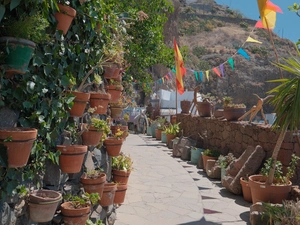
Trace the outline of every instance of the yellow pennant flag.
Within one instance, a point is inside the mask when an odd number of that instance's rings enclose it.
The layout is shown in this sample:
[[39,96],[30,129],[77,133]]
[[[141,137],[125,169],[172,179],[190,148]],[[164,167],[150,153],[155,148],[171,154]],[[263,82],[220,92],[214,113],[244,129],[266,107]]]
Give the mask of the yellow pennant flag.
[[262,44],[263,43],[259,41],[254,39],[249,36],[246,41],[246,42],[250,42]]
[[206,73],[206,77],[209,82],[209,70],[207,70]]
[[257,0],[260,16],[263,27],[269,29],[273,29],[275,28],[276,20],[276,12],[281,12],[282,14],[282,10],[278,6],[274,4],[269,0]]

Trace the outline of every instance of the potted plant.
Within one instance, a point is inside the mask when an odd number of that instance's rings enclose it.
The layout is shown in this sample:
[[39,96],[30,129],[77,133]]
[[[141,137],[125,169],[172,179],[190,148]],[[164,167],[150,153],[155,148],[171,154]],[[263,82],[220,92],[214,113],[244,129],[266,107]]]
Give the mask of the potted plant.
[[7,76],[11,77],[15,74],[22,74],[26,73],[29,63],[35,49],[37,43],[41,43],[45,41],[49,40],[49,36],[45,31],[49,24],[46,18],[44,18],[41,12],[37,12],[30,15],[23,14],[16,18],[15,16],[8,16],[3,19],[1,23],[0,31],[1,35],[0,40],[0,63]]
[[104,173],[100,170],[92,169],[94,170],[87,170],[87,172],[83,173],[81,177],[80,176],[80,181],[83,186],[85,192],[90,193],[88,194],[95,193],[99,193],[100,199],[102,196],[103,192],[104,184],[106,180],[106,174]]
[[236,121],[242,116],[246,113],[246,108],[245,104],[241,103],[242,104],[236,104],[232,103],[232,98],[227,96],[223,98],[223,102],[224,110],[223,114],[227,121]]
[[250,202],[252,202],[252,198],[251,189],[249,185],[249,176],[247,175],[248,176],[242,177],[240,179],[240,183],[242,187],[243,198],[247,201]]
[[94,193],[88,194],[89,193],[85,193],[81,195],[80,196],[68,194],[63,196],[65,202],[61,204],[61,212],[63,216],[63,220],[65,224],[85,224],[89,217],[90,212],[91,210],[91,206],[96,205],[100,199],[100,197],[98,193]]
[[191,163],[193,164],[197,164],[199,159],[200,156],[201,158],[201,153],[205,150],[201,148],[199,148],[192,146],[191,149]]
[[106,148],[107,154],[110,156],[118,156],[120,153],[123,142],[123,134],[124,132],[119,129],[118,129],[116,133],[108,137],[104,140],[104,144]]
[[76,10],[65,3],[68,1],[58,1],[58,10],[55,14],[54,16],[58,23],[56,29],[62,31],[63,35],[66,35],[70,27],[70,26],[76,15]]
[[102,207],[106,207],[113,204],[114,202],[115,193],[117,189],[117,184],[115,183],[105,183],[102,197],[99,202]]
[[188,100],[185,99],[185,100],[180,101],[180,106],[182,111],[180,112],[184,114],[189,114],[189,110],[191,106],[192,102]]
[[59,192],[50,190],[33,190],[35,191],[31,192],[28,198],[29,211],[31,220],[35,222],[40,223],[48,222],[52,220],[55,213],[58,205],[62,199],[62,196]]
[[111,117],[115,119],[120,118],[122,114],[123,108],[124,110],[127,106],[127,105],[123,100],[123,98],[118,98],[120,99],[116,102],[110,102]]
[[218,158],[217,162],[218,164],[221,168],[221,180],[226,174],[225,170],[232,161],[236,159],[232,153],[228,153],[228,155],[224,156],[225,155],[220,155]]
[[293,177],[296,170],[297,162],[300,158],[294,154],[293,154],[287,170],[288,171],[284,176],[282,170],[282,163],[279,161],[276,162],[276,167],[273,181],[271,185],[265,183],[272,167],[273,163],[273,159],[269,158],[264,164],[264,166],[261,170],[259,175],[251,175],[249,178],[249,185],[251,189],[252,198],[253,204],[259,201],[275,203],[280,203],[284,200],[288,198],[289,192],[291,191],[292,183],[290,180]]
[[121,92],[123,91],[123,87],[121,83],[122,82],[116,81],[111,79],[110,81],[109,79],[109,84],[105,86],[106,92],[110,94],[111,96],[110,102],[118,102],[121,96]]
[[196,107],[198,111],[199,116],[204,117],[211,117],[212,113],[212,105],[216,98],[215,97],[210,94],[212,93],[209,93],[205,94],[201,94],[202,100],[202,102],[197,102]]
[[155,131],[156,133],[156,140],[161,140],[162,131],[165,129],[166,122],[167,122],[166,118],[162,117],[158,117],[155,121],[157,122],[157,126]]
[[165,130],[166,132],[167,142],[167,146],[169,146],[172,139],[174,139],[176,137],[180,130],[180,121],[179,123],[169,124],[168,128],[167,126]]
[[84,145],[93,146],[97,146],[101,140],[102,139],[103,131],[108,125],[107,124],[106,120],[104,120],[94,117],[93,117],[89,120],[91,121],[87,124],[82,124],[82,135],[81,133],[83,143]]
[[122,183],[127,184],[128,182],[129,177],[132,170],[132,165],[133,163],[131,158],[129,155],[122,153],[118,156],[114,157],[112,157],[112,180],[116,183]]
[[0,128],[0,143],[6,147],[7,159],[7,167],[10,168],[17,168],[22,167],[26,165],[28,161],[33,144],[37,136],[37,129],[33,128],[13,127],[11,128]]
[[117,183],[116,185],[117,187],[117,191],[116,189],[115,194],[113,202],[115,204],[122,204],[124,202],[126,194],[127,188],[127,184],[123,183]]
[[206,172],[206,168],[207,160],[211,159],[216,160],[217,160],[220,154],[217,150],[207,149],[205,149],[202,155],[203,163],[203,171]]
[[123,137],[125,141],[127,139],[125,138],[129,135],[128,128],[128,124],[127,126],[129,119],[129,113],[127,112],[128,113],[124,113],[123,118],[124,121],[122,122],[123,121],[118,121],[117,120],[116,125],[111,125],[110,129],[111,129],[112,134],[115,134],[119,130],[123,131]]

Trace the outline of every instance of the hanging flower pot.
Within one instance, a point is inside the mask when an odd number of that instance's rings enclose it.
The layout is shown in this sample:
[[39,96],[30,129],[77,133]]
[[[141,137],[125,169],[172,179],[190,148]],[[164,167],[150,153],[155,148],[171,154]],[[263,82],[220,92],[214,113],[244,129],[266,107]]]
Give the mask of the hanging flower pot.
[[38,223],[48,222],[52,220],[57,208],[59,203],[62,199],[62,197],[60,193],[55,191],[49,190],[37,190],[32,192],[29,196],[29,200],[28,200],[30,216],[31,220]]
[[83,163],[84,157],[87,151],[87,146],[83,145],[72,145],[68,146],[62,145],[57,145],[56,147],[61,153],[60,157],[59,158],[59,163],[61,171],[65,173],[76,173],[80,172]]
[[79,208],[74,208],[73,204],[70,202],[63,202],[65,203],[61,204],[61,212],[63,216],[63,220],[65,225],[85,225],[89,217],[90,209],[92,207],[88,206]]
[[121,137],[125,140],[128,135],[128,126],[125,126],[118,125],[114,126],[111,126],[110,128],[113,135],[115,135],[118,131],[119,130],[123,131],[123,136]]
[[111,112],[111,118],[112,118],[116,119],[121,117],[124,107],[122,106],[118,106],[114,105],[116,106],[110,106]]
[[80,181],[82,184],[85,192],[89,193],[99,193],[100,198],[101,200],[103,192],[104,186],[104,184],[106,180],[106,174],[104,173],[98,173],[97,176],[94,177],[89,175],[85,173],[81,176]]
[[122,145],[123,143],[123,139],[117,139],[113,137],[110,137],[104,140],[104,144],[106,148],[107,154],[110,156],[118,156],[120,154]]
[[121,96],[121,93],[123,89],[123,86],[119,84],[110,84],[106,86],[106,90],[111,96],[110,102],[118,102]]
[[112,96],[108,93],[103,93],[94,92],[90,93],[90,105],[92,108],[96,108],[96,110],[92,113],[95,114],[105,114],[107,113],[107,109],[109,101],[111,97]]
[[36,45],[34,42],[25,39],[10,37],[0,37],[0,51],[4,53],[8,51],[7,55],[3,56],[3,57],[0,62],[1,65],[5,71],[5,73],[8,77],[12,77],[15,74],[25,74],[26,72],[33,53],[35,49]]
[[121,73],[121,69],[118,64],[114,63],[111,64],[103,67],[104,71],[104,78],[108,79],[112,79],[115,80],[120,81],[122,80]]
[[112,172],[112,180],[116,183],[122,183],[127,184],[128,182],[131,171],[129,170],[119,170],[113,169]]
[[102,137],[103,133],[103,131],[100,131],[93,126],[91,124],[87,129],[83,128],[85,129],[82,134],[82,140],[84,145],[93,146],[97,146],[99,143]]
[[0,143],[6,146],[7,150],[8,164],[8,168],[17,168],[22,167],[26,165],[29,158],[30,152],[32,148],[34,140],[36,139],[37,135],[37,129],[33,128],[29,128],[17,127],[15,128],[0,128]]
[[56,30],[61,30],[63,33],[63,35],[66,35],[69,29],[72,22],[76,15],[76,10],[71,7],[66,5],[58,4],[59,9],[60,11],[55,13],[55,17],[58,22]]
[[124,202],[126,194],[127,188],[127,184],[119,183],[117,183],[117,191],[116,189],[113,203],[116,204],[122,204]]
[[112,205],[114,202],[115,193],[117,189],[117,184],[113,183],[105,183],[104,186],[103,194],[101,199],[100,200],[100,205],[104,207],[107,206]]
[[87,104],[90,98],[90,94],[89,93],[79,92],[74,92],[74,91],[70,93],[75,96],[75,99],[73,100],[74,104],[72,108],[69,110],[70,114],[70,117],[82,117],[83,114]]

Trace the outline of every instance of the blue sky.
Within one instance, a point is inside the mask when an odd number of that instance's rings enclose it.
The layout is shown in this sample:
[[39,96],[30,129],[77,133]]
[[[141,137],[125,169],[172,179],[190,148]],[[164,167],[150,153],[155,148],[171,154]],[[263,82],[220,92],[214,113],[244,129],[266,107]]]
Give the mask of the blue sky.
[[[279,6],[283,10],[283,14],[277,12],[277,22],[275,27],[274,32],[281,37],[289,39],[294,42],[298,41],[300,38],[300,28],[299,30],[300,18],[296,14],[288,10],[288,6],[293,5],[294,2],[299,3],[299,0],[272,0],[270,1]],[[238,10],[242,13],[244,17],[250,18],[255,20],[259,20],[259,13],[257,4],[257,0],[216,0],[217,3],[221,5],[228,5],[231,9]]]

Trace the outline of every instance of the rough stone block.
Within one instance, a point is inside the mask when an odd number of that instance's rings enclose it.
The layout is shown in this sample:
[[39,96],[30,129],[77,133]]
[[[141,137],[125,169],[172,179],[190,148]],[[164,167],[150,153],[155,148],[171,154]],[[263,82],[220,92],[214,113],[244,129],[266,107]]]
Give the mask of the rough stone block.
[[17,121],[19,117],[19,112],[12,110],[6,107],[1,107],[0,112],[0,118],[6,118],[0,120],[0,127],[14,127],[17,123]]

